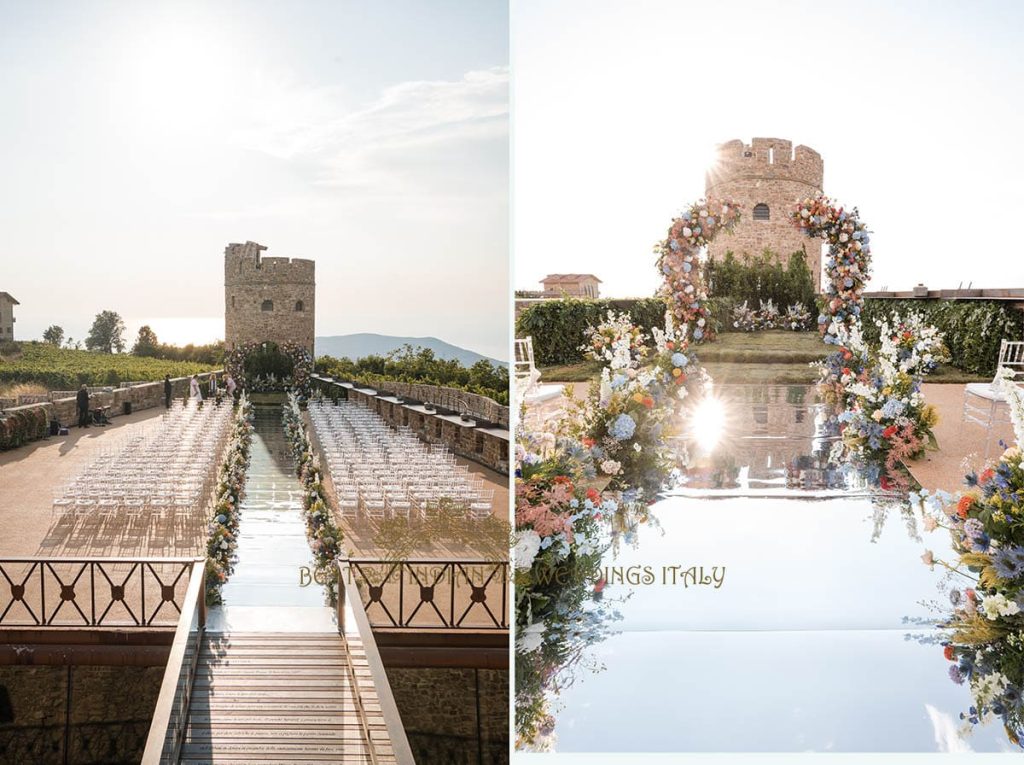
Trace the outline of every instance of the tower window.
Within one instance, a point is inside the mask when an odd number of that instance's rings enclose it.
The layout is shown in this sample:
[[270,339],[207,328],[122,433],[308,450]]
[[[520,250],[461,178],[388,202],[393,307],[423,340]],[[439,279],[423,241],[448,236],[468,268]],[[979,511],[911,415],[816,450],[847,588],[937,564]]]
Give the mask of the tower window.
[[301,300],[297,300],[299,301],[296,301],[294,310],[297,312],[303,312],[304,310],[304,302]]
[[262,301],[261,310],[267,312],[273,312],[273,301],[271,300]]
[[235,296],[232,296],[231,299],[231,305],[233,309],[236,305],[236,300]]
[[753,220],[770,220],[770,211],[768,205],[764,203],[759,203],[753,207]]

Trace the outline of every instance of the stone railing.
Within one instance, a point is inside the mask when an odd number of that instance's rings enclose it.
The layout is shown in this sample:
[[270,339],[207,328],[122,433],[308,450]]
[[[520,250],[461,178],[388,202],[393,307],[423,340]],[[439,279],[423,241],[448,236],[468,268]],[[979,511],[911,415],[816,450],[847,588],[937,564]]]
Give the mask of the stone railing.
[[[160,380],[140,384],[127,388],[90,388],[90,408],[110,407],[110,415],[121,414],[125,403],[130,403],[133,411],[164,405],[164,382]],[[77,420],[77,391],[65,392],[58,391],[39,397],[41,401],[20,405],[3,407],[3,414],[10,414],[34,408],[41,408],[46,412],[48,420],[56,419],[63,425],[74,425]],[[190,377],[172,378],[172,396],[179,399],[188,396]],[[205,395],[210,375],[222,375],[222,370],[198,374]],[[68,394],[58,398],[52,394]]]
[[411,399],[427,403],[461,414],[466,414],[474,418],[505,427],[509,426],[509,407],[500,405],[493,400],[482,395],[456,389],[425,384],[386,381],[366,385],[375,390],[402,398]]

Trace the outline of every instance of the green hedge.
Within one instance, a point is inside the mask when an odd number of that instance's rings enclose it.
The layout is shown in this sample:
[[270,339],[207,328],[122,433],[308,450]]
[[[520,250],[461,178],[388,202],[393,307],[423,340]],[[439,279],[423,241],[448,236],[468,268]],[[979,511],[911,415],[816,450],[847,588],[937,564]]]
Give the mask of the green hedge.
[[962,370],[981,375],[995,374],[1001,340],[1024,340],[1024,313],[1005,302],[978,300],[903,299],[894,300],[870,298],[866,300],[862,315],[865,335],[871,341],[876,341],[878,335],[874,320],[889,316],[894,312],[905,314],[912,311],[922,314],[926,321],[937,326],[944,335],[945,343],[951,354],[951,363]]
[[532,336],[536,364],[543,366],[580,363],[584,358],[578,348],[585,342],[584,332],[588,326],[595,326],[603,320],[609,310],[623,311],[630,314],[634,322],[647,331],[653,326],[664,326],[665,302],[660,298],[622,299],[603,299],[589,300],[566,298],[540,301],[526,308],[516,320],[516,337]]
[[49,425],[47,415],[43,407],[33,407],[6,413],[0,419],[0,451],[16,448],[28,442],[40,439],[47,435]]

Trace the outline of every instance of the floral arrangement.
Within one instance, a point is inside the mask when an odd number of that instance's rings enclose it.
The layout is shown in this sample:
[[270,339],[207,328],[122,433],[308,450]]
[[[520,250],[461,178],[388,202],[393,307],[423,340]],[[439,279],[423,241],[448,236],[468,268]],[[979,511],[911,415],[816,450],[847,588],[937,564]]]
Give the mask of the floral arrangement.
[[700,249],[708,244],[722,231],[731,231],[741,216],[741,206],[730,200],[717,201],[709,199],[696,202],[673,219],[666,238],[655,246],[654,252],[658,256],[657,265],[664,279],[660,292],[669,302],[669,314],[677,325],[692,326],[692,337],[695,343],[713,339],[707,302],[708,297],[699,266]]
[[785,329],[793,331],[802,331],[807,330],[810,325],[811,319],[811,312],[801,303],[796,303],[788,306],[785,313],[780,320],[780,326]]
[[772,300],[768,298],[767,302],[761,299],[759,307],[756,311],[748,307],[747,300],[733,309],[733,326],[741,331],[749,332],[774,329],[780,324],[780,317],[779,312]]
[[549,710],[550,698],[571,679],[572,668],[583,660],[585,649],[609,635],[611,624],[618,616],[601,597],[600,561],[607,544],[605,526],[619,506],[615,497],[585,483],[593,473],[586,447],[550,432],[532,433],[520,427],[517,440],[516,525],[513,555],[516,601],[515,699],[517,748],[543,751],[554,746],[554,719]]
[[206,577],[206,600],[211,606],[221,602],[221,588],[232,571],[234,551],[237,545],[236,535],[239,523],[239,510],[244,491],[246,474],[249,464],[250,449],[253,429],[251,404],[244,392],[234,414],[234,420],[225,453],[218,476],[212,516],[208,526]]
[[[312,446],[302,420],[299,398],[295,392],[289,392],[288,400],[283,408],[283,425],[296,465],[296,473],[304,487],[303,505],[305,521],[317,571],[320,575],[319,581],[334,583],[335,572],[334,563],[340,552],[343,535],[334,522],[323,483],[323,473],[318,456],[314,455]],[[333,584],[328,589],[333,596]]]
[[614,488],[639,487],[651,497],[662,488],[665,478],[678,463],[680,455],[668,445],[668,439],[680,425],[683,402],[692,394],[703,389],[709,378],[690,349],[684,334],[670,323],[665,329],[652,328],[650,346],[647,336],[632,324],[628,315],[609,311],[606,320],[588,334],[592,341],[580,347],[586,356],[605,363],[600,379],[594,383],[586,399],[570,401],[571,416],[566,423],[567,435],[577,440],[586,448],[597,472]]
[[280,391],[294,389],[304,392],[308,392],[310,376],[313,370],[313,357],[307,348],[291,343],[276,344],[277,351],[289,360],[292,366],[291,374],[279,376],[272,372],[265,374],[257,374],[248,379],[245,368],[247,359],[253,354],[267,352],[268,343],[251,342],[242,345],[227,353],[225,360],[226,371],[241,387],[254,392]]
[[838,331],[842,325],[851,326],[858,323],[863,304],[862,292],[870,274],[870,237],[865,225],[861,222],[856,207],[849,211],[837,206],[827,196],[821,195],[815,198],[808,198],[799,203],[792,217],[792,222],[809,236],[824,238],[829,246],[826,268],[828,283],[822,301],[818,324],[826,343],[839,344]]
[[819,385],[824,397],[842,410],[838,415],[843,442],[856,458],[885,463],[886,472],[895,472],[901,463],[921,456],[926,447],[937,448],[932,428],[937,423],[937,411],[925,403],[921,388],[923,378],[947,357],[940,333],[916,314],[908,314],[904,319],[895,313],[891,318],[877,320],[881,346],[869,350],[858,323],[851,326],[839,325],[835,336],[839,349],[819,364]]
[[951,662],[949,672],[952,682],[969,685],[975,704],[960,715],[967,733],[977,725],[1000,720],[1010,740],[1020,746],[1024,733],[1024,457],[1019,446],[1024,440],[1024,391],[1005,377],[1000,380],[1010,405],[1017,444],[980,472],[966,475],[966,490],[956,497],[940,492],[933,495],[923,494],[921,504],[925,530],[932,531],[939,527],[949,530],[958,559],[949,562],[938,559],[927,549],[921,559],[930,566],[940,565],[965,586],[950,589],[951,612],[942,625],[949,633],[943,648],[945,658]]

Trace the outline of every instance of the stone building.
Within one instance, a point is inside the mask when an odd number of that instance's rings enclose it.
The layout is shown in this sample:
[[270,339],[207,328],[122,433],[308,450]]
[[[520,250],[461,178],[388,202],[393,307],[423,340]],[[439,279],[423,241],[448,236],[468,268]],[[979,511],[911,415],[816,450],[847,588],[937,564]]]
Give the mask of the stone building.
[[8,293],[0,291],[0,341],[14,341],[14,327],[15,319],[13,315],[13,307],[20,303]]
[[749,146],[737,139],[718,145],[715,160],[706,177],[706,195],[718,199],[731,198],[743,205],[743,215],[732,234],[719,236],[709,247],[709,256],[720,259],[730,250],[738,257],[758,256],[766,249],[778,254],[784,263],[792,252],[804,251],[817,290],[821,290],[821,241],[807,237],[791,224],[790,215],[798,201],[821,194],[823,187],[823,160],[817,152],[803,145],[793,147],[791,141],[777,138],[753,138]]
[[306,348],[313,354],[315,331],[315,262],[308,259],[273,257],[262,257],[266,247],[251,241],[244,244],[230,243],[225,250],[225,343],[228,351],[249,342],[292,343]]
[[550,274],[540,281],[543,287],[543,295],[558,297],[567,296],[585,298],[598,298],[601,280],[592,274]]

